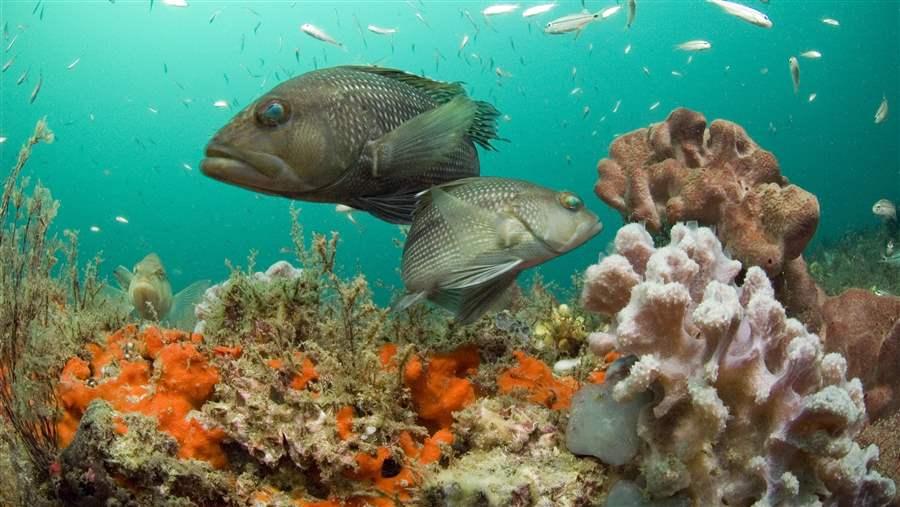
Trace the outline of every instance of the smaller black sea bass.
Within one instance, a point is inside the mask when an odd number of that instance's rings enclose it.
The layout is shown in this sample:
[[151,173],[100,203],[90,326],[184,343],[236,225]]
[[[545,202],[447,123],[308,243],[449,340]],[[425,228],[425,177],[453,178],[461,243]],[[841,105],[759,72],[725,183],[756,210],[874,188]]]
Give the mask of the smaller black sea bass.
[[432,188],[421,196],[404,249],[402,260],[402,277],[408,293],[394,308],[401,310],[425,298],[455,313],[460,323],[471,323],[487,311],[496,307],[521,271],[559,256],[581,245],[599,232],[602,226],[595,214],[585,208],[581,199],[573,193],[548,189],[522,180],[474,177],[455,181]]
[[479,159],[473,142],[489,150],[491,140],[497,139],[496,122],[499,113],[491,104],[470,100],[460,84],[438,82],[393,69],[359,66],[340,66],[307,73],[280,84],[239,113],[209,141],[201,168],[207,176],[255,191],[303,200],[343,204],[366,211],[389,222],[410,223],[417,194],[433,185],[479,174]]
[[[185,330],[192,330],[194,323],[194,305],[199,301],[210,284],[208,280],[197,281],[174,295],[164,267],[157,254],[151,253],[146,256],[130,271],[123,266],[118,266],[113,273],[122,290],[117,299],[125,303],[142,319],[157,321]],[[115,294],[120,292],[110,288]]]

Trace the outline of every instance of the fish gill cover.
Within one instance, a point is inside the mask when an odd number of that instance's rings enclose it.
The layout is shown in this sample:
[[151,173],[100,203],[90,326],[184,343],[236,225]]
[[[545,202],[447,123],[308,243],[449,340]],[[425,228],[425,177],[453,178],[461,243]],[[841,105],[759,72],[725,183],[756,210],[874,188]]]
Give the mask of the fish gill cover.
[[[0,164],[8,168],[0,208],[0,463],[0,504],[391,505],[607,505],[801,503],[880,505],[889,501],[900,473],[900,443],[895,430],[900,406],[900,232],[894,203],[900,199],[900,130],[891,110],[900,89],[900,9],[891,2],[684,1],[434,2],[203,2],[187,0],[64,2],[33,0],[0,4]],[[416,285],[400,269],[409,230],[382,221],[409,222],[421,190],[476,174],[537,185],[552,195],[537,209],[515,192],[489,197],[490,206],[441,206],[436,214],[467,253],[430,285]],[[548,216],[583,209],[604,224],[553,255]],[[334,76],[331,88],[290,90],[301,76]],[[429,241],[424,258],[452,255],[450,242]],[[213,179],[203,157],[217,157],[230,176]],[[330,69],[356,69],[372,78],[355,82]],[[406,290],[417,305],[395,304]],[[725,471],[713,480],[705,466]]]

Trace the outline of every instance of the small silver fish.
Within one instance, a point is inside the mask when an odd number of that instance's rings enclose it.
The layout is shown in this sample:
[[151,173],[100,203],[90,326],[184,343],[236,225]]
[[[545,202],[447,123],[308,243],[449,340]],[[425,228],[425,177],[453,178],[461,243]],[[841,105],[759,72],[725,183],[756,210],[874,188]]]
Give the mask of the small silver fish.
[[71,70],[75,68],[78,65],[80,61],[80,57],[77,58],[67,66],[67,70]]
[[18,38],[19,34],[17,34],[13,36],[13,37],[6,47],[4,52],[9,52],[16,42]]
[[677,45],[676,49],[683,51],[688,51],[692,52],[709,50],[712,46],[711,43],[705,40],[690,40]]
[[1,71],[0,72],[5,73],[14,63],[16,58],[17,57],[13,56],[6,62],[4,64]]
[[371,24],[366,27],[370,32],[381,35],[392,35],[398,32],[398,29],[394,28],[386,28]]
[[637,0],[628,0],[628,15],[627,19],[626,28],[630,28],[634,21],[636,16]]
[[766,28],[770,28],[774,25],[767,15],[759,11],[738,3],[725,0],[707,0],[707,2],[718,6],[723,9],[726,13],[748,22],[754,25]]
[[618,13],[621,9],[621,5],[615,5],[617,6],[612,6],[605,9],[600,12],[600,19],[606,19]]
[[799,62],[797,58],[792,55],[789,59],[789,66],[795,95],[799,92],[800,80],[800,69]]
[[600,19],[601,12],[591,13],[585,10],[584,12],[571,14],[558,18],[547,23],[544,28],[544,33],[551,34],[563,34],[575,32],[577,38],[585,27],[592,22]]
[[800,56],[809,59],[818,59],[822,57],[822,53],[816,50],[809,50],[800,54]]
[[462,51],[468,44],[470,40],[468,34],[464,34],[458,47],[458,55],[461,55]]
[[496,4],[486,7],[482,12],[482,16],[491,16],[511,13],[519,9],[519,4]]
[[343,48],[343,44],[330,36],[324,30],[309,23],[301,24],[300,30],[310,36],[318,40]]
[[393,307],[399,311],[427,299],[455,313],[458,322],[467,325],[497,306],[522,271],[557,257],[581,245],[598,233],[602,226],[595,214],[585,208],[583,201],[574,193],[557,191],[520,180],[501,178],[474,177],[459,180],[433,187],[421,195],[404,248],[400,270],[408,294]]
[[522,16],[524,18],[528,18],[540,15],[550,11],[558,5],[555,3],[547,3],[534,6],[528,8],[523,11]]
[[17,86],[22,84],[22,83],[26,81],[30,69],[31,68],[27,69],[17,78],[16,83]]
[[888,102],[886,95],[883,95],[883,98],[874,116],[874,123],[877,124],[883,123],[887,119],[889,111]]

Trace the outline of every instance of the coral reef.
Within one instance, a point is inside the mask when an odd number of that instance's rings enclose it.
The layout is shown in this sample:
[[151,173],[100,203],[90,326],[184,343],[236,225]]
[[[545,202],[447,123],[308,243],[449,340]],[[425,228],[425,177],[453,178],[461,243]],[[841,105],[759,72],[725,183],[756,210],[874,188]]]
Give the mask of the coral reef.
[[[604,360],[586,358],[560,378],[538,356],[559,356],[560,341],[534,337],[529,323],[557,323],[553,329],[574,339],[580,315],[563,311],[543,290],[514,302],[511,311],[466,327],[451,325],[445,316],[426,307],[391,316],[373,303],[364,276],[342,279],[333,272],[337,239],[316,235],[308,246],[295,216],[294,238],[302,270],[282,261],[263,272],[235,268],[227,281],[210,288],[196,310],[202,335],[127,325],[67,361],[57,388],[64,410],[58,426],[64,450],[60,473],[61,492],[68,500],[83,492],[85,501],[154,502],[162,490],[182,504],[236,504],[332,507],[345,506],[444,505],[471,501],[486,505],[546,505],[549,498],[563,505],[598,505],[602,499],[603,467],[567,453],[561,443],[565,409],[579,383],[602,380]],[[488,465],[507,462],[507,481],[483,482]],[[152,445],[144,456],[132,454],[135,432]]]
[[600,160],[598,167],[599,179],[594,190],[602,200],[620,212],[626,221],[644,223],[651,232],[660,232],[664,226],[685,221],[697,221],[702,225],[713,226],[726,249],[745,266],[760,266],[771,276],[780,275],[784,263],[799,256],[815,232],[819,218],[819,203],[813,195],[786,181],[773,154],[760,148],[738,124],[718,119],[707,127],[706,118],[700,113],[679,107],[663,122],[634,131],[614,140],[609,151],[611,158]]
[[875,445],[862,449],[855,441],[866,422],[862,385],[858,379],[847,380],[847,361],[839,353],[826,353],[818,336],[808,333],[801,323],[787,316],[762,268],[749,267],[739,287],[734,284],[742,264],[727,257],[712,230],[675,224],[668,247],[655,248],[650,234],[640,225],[632,224],[622,228],[615,239],[616,252],[588,270],[584,287],[585,305],[599,312],[615,312],[615,329],[589,337],[595,351],[613,350],[637,358],[626,376],[612,387],[613,398],[622,403],[650,390],[655,400],[639,417],[638,434],[644,442],[636,460],[639,484],[654,498],[687,498],[695,505],[804,505],[825,501],[845,505],[884,505],[895,495],[895,485],[872,468],[879,455]]
[[542,404],[523,404],[513,397],[481,398],[455,416],[454,432],[459,436],[453,447],[467,450],[462,456],[426,479],[423,485],[422,506],[460,506],[464,507],[487,506],[599,506],[605,481],[599,464],[590,460],[580,460],[569,453],[561,451],[563,416],[560,411],[551,409]]

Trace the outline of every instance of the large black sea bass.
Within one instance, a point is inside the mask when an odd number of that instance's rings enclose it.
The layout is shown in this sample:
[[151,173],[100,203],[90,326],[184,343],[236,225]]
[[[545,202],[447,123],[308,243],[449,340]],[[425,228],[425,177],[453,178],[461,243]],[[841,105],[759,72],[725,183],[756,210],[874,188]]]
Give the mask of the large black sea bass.
[[470,99],[460,84],[439,82],[392,69],[361,66],[340,66],[307,73],[280,84],[239,113],[212,138],[200,167],[207,176],[255,191],[304,200],[345,204],[394,223],[409,223],[416,203],[416,194],[434,185],[479,174],[479,160],[474,143],[491,150],[491,140],[497,139],[496,122],[499,113],[491,104]]
[[581,198],[570,192],[553,190],[520,180],[501,178],[474,177],[455,181],[432,188],[422,195],[409,232],[402,258],[402,277],[408,293],[397,305],[395,309],[403,309],[425,298],[454,312],[458,321],[464,324],[472,322],[489,310],[495,308],[521,271],[559,256],[579,246],[601,231],[601,224],[595,214],[585,208]]

